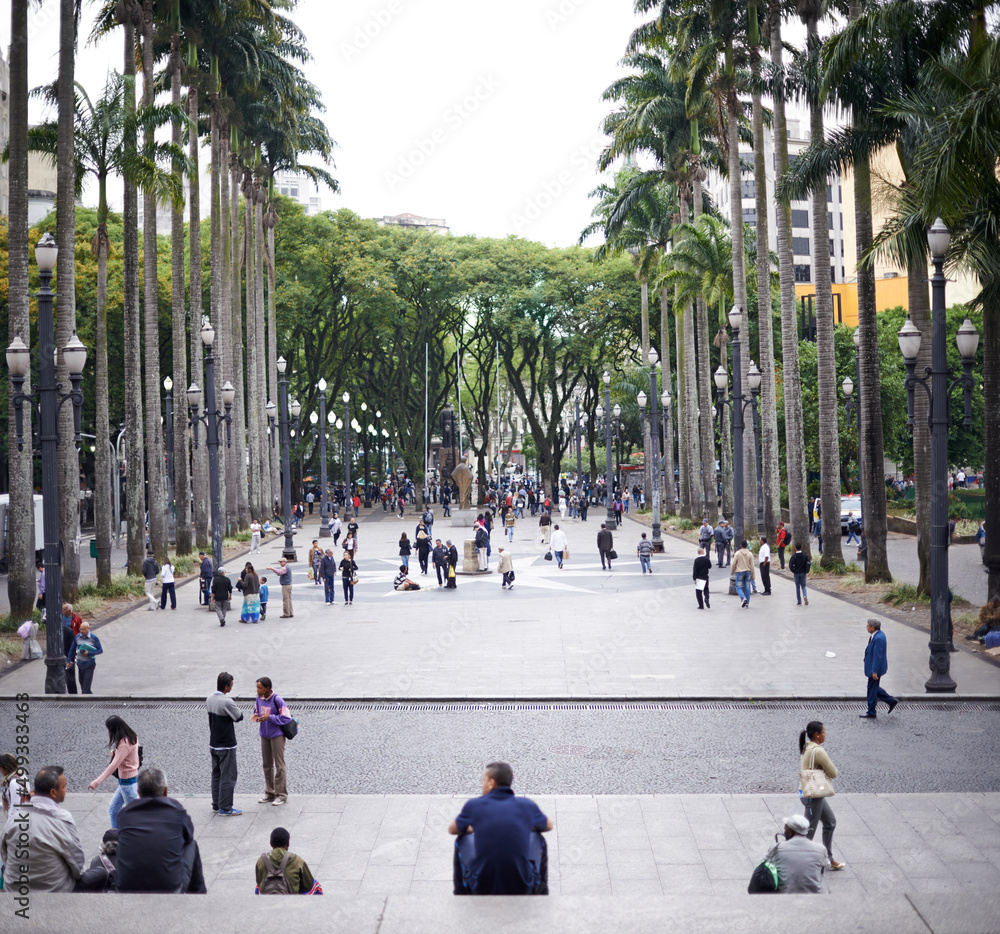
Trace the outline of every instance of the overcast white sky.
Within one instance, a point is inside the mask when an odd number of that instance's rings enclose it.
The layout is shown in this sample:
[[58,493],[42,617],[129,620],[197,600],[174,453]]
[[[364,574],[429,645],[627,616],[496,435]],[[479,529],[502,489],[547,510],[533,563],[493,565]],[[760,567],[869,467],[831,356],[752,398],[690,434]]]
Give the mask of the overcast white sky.
[[[327,108],[324,118],[338,148],[335,173],[343,194],[320,190],[324,208],[346,207],[368,217],[407,212],[444,219],[454,233],[501,237],[512,233],[558,246],[571,245],[591,218],[588,194],[598,182],[594,163],[602,145],[601,122],[610,106],[601,100],[602,91],[620,72],[618,65],[630,32],[638,23],[629,0],[510,0],[502,5],[456,0],[362,0],[334,5],[327,0],[300,0],[294,17],[304,30],[314,60],[307,67],[308,76],[320,89]],[[58,25],[57,4],[47,3],[32,11],[29,32],[29,83],[33,87],[55,77]],[[109,67],[121,68],[121,37],[118,32],[97,47],[81,41],[76,77],[93,96],[101,92]],[[0,40],[6,52],[9,42],[9,16],[0,17]],[[87,2],[82,36],[89,36],[95,4]]]

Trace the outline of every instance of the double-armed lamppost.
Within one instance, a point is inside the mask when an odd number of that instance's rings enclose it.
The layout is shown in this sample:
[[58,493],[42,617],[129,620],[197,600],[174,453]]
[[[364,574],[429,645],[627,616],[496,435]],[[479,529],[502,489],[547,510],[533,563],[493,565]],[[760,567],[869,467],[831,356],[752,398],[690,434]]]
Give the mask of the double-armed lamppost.
[[608,528],[614,528],[616,522],[614,506],[614,484],[611,413],[610,388],[611,378],[609,372],[605,371],[602,378],[605,389],[605,405],[603,410],[599,405],[597,413],[599,419],[607,410],[608,416],[604,424],[606,455],[606,521]]
[[[847,428],[850,429],[855,409],[857,411],[859,496],[860,503],[859,512],[859,522],[863,523],[864,508],[863,492],[864,488],[863,477],[863,465],[862,446],[863,440],[861,426],[860,400],[853,395],[856,389],[860,392],[860,363],[859,356],[856,351],[856,383],[846,376],[842,383],[842,391],[845,398],[845,409],[847,416]],[[857,351],[860,341],[860,330],[856,329],[853,336],[853,340]]]
[[322,377],[317,384],[319,392],[319,415],[317,421],[320,426],[320,440],[321,508],[320,516],[321,524],[319,538],[331,537],[328,524],[329,508],[328,494],[327,449],[326,423],[327,419],[326,406],[326,392],[328,385]]
[[168,510],[168,541],[172,543],[176,542],[176,512],[174,462],[173,398],[172,390],[173,386],[172,377],[168,374],[163,381],[165,392],[165,418],[164,429],[165,441],[167,494]]
[[301,407],[296,400],[289,405],[287,379],[285,375],[287,363],[284,357],[280,356],[277,361],[279,392],[282,474],[284,544],[282,555],[289,563],[294,563],[297,559],[293,543],[290,464],[290,432],[292,428],[298,428]]
[[748,405],[752,407],[757,461],[757,530],[759,535],[764,534],[760,444],[757,399],[760,390],[761,374],[752,360],[748,376],[750,395],[744,395],[742,387],[740,330],[743,322],[743,311],[737,306],[733,306],[728,316],[733,332],[732,346],[733,352],[734,390],[732,398],[727,398],[728,373],[724,365],[720,365],[714,375],[718,393],[720,419],[725,406],[729,406],[732,414],[733,440],[734,515],[733,522],[735,540],[737,544],[745,538],[743,510],[744,506],[744,492],[743,479],[744,471],[743,452],[744,412]]
[[980,335],[968,317],[956,333],[956,343],[963,363],[963,375],[952,378],[955,371],[947,364],[947,329],[944,264],[950,241],[950,232],[939,217],[929,230],[928,241],[935,270],[932,280],[932,366],[925,368],[925,376],[914,375],[922,336],[909,317],[898,333],[898,342],[905,362],[907,374],[905,382],[908,398],[909,428],[913,427],[913,391],[918,385],[926,392],[928,400],[928,420],[931,433],[931,625],[929,666],[932,673],[925,685],[926,692],[955,692],[956,684],[950,674],[950,645],[948,600],[949,584],[948,553],[948,430],[950,422],[949,405],[952,392],[959,386],[963,387],[965,408],[964,427],[971,427],[971,393],[975,383],[972,372]]
[[43,559],[46,579],[45,610],[46,627],[45,694],[66,694],[65,656],[62,637],[62,601],[58,480],[59,410],[68,401],[72,402],[74,417],[74,443],[81,444],[82,372],[86,362],[87,350],[74,333],[62,352],[71,384],[70,391],[64,394],[56,380],[56,355],[51,278],[58,251],[54,238],[48,230],[36,245],[35,254],[39,272],[38,314],[39,382],[37,390],[24,393],[24,383],[30,368],[30,352],[18,332],[5,352],[13,391],[11,397],[15,412],[15,441],[19,451],[24,448],[22,404],[28,403],[38,414],[37,434],[29,442],[41,449],[44,544]]
[[221,511],[219,464],[219,428],[224,422],[226,427],[226,447],[231,447],[231,409],[237,392],[228,380],[221,389],[225,410],[224,414],[219,412],[215,397],[214,355],[213,350],[215,331],[206,317],[201,330],[201,339],[205,348],[204,369],[206,386],[204,414],[199,415],[198,410],[202,397],[202,391],[193,383],[186,393],[191,415],[194,449],[198,448],[198,422],[205,424],[209,457],[209,472],[210,488],[213,562],[215,569],[223,565],[223,525]]
[[351,482],[351,462],[350,429],[351,422],[350,413],[350,393],[346,390],[341,397],[345,406],[344,427],[345,475],[346,487],[344,513],[345,519],[353,516],[353,498]]

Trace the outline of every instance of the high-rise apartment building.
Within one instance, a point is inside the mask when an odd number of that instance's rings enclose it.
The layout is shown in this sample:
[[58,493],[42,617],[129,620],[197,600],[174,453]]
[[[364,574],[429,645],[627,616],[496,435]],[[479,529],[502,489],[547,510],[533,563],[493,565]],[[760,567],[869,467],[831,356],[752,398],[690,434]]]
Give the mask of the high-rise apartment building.
[[430,218],[418,216],[411,213],[404,213],[399,215],[392,216],[388,215],[375,219],[379,226],[394,226],[416,230],[427,230],[439,234],[447,234],[449,230],[443,218]]
[[[793,201],[791,205],[793,262],[796,283],[811,284],[815,282],[814,269],[818,262],[829,261],[832,281],[839,284],[847,280],[848,267],[853,270],[855,256],[845,257],[844,220],[844,190],[840,176],[831,176],[827,181],[828,237],[824,243],[813,244],[811,199]],[[775,204],[775,161],[772,132],[764,131],[764,148],[768,210],[768,241],[770,250],[777,251]],[[743,222],[752,225],[756,223],[755,177],[752,168],[743,172],[741,181]],[[789,162],[790,166],[810,144],[809,132],[795,119],[787,120]],[[713,170],[709,174],[709,190],[724,217],[730,219],[729,180]],[[754,159],[753,150],[740,148],[740,158],[744,165],[752,167]]]
[[298,202],[304,209],[306,215],[314,215],[322,212],[322,204],[316,185],[310,177],[304,173],[288,171],[279,171],[275,173],[274,183],[276,192]]

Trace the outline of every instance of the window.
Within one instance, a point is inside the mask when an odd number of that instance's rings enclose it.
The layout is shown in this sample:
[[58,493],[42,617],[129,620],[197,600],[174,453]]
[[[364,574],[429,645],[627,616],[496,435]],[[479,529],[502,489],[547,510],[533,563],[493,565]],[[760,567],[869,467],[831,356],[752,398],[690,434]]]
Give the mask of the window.
[[835,243],[833,239],[829,239],[829,245],[830,255],[835,257]]
[[827,193],[827,202],[831,204],[833,199],[832,192],[832,187],[829,183],[826,187]]
[[838,186],[838,198],[837,196],[838,203],[842,203],[842,187],[839,183]]
[[808,215],[808,211],[804,210],[797,210],[793,209],[791,212],[792,224],[792,228],[804,228],[808,229],[809,225]]
[[831,282],[835,282],[836,281],[835,274],[835,267],[831,266],[830,269],[831,278]]
[[792,240],[793,254],[798,255],[807,256],[811,255],[809,238],[805,237],[793,237]]
[[281,187],[280,191],[281,195],[285,196],[289,196],[288,195],[289,192],[287,187]]
[[296,198],[298,197],[298,189],[297,187],[294,187],[290,188],[290,193],[291,197]]
[[841,258],[843,258],[845,254],[844,245],[843,239],[842,241],[841,239],[840,246],[840,252]]
[[833,214],[828,212],[828,226],[830,230],[834,230]]
[[744,208],[742,212],[743,220],[744,223],[752,224],[756,223],[756,209],[748,209]]
[[845,269],[842,265],[841,270],[841,277],[842,281],[846,281]]
[[839,226],[842,231],[843,229],[843,214],[839,214]]
[[751,199],[755,198],[755,181],[751,179],[752,180],[743,180],[741,184],[742,193],[742,197]]
[[794,268],[795,282],[806,283],[811,281],[811,265],[795,265]]

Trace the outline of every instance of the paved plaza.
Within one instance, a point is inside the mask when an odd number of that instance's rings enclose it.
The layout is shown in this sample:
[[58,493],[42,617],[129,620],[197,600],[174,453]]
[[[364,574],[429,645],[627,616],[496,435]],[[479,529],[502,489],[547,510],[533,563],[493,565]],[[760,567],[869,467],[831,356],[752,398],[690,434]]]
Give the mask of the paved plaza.
[[[237,600],[224,629],[211,611],[199,607],[195,582],[178,587],[178,610],[149,612],[143,606],[97,629],[104,647],[93,684],[96,695],[202,697],[220,669],[235,673],[237,696],[251,696],[254,679],[265,672],[289,697],[423,699],[543,698],[858,697],[864,693],[865,610],[812,589],[809,606],[796,606],[792,581],[774,575],[772,597],[755,596],[745,611],[727,592],[725,573],[713,567],[711,610],[698,611],[690,574],[695,551],[688,543],[667,536],[664,554],[653,556],[653,575],[643,575],[634,551],[642,526],[628,519],[614,535],[619,558],[612,571],[602,571],[596,547],[600,511],[591,510],[589,522],[564,521],[571,553],[564,569],[545,559],[536,519],[520,519],[511,544],[516,575],[514,590],[503,592],[498,574],[459,577],[457,591],[439,589],[434,575],[420,576],[415,555],[410,572],[426,589],[411,594],[392,591],[401,530],[412,538],[417,519],[408,514],[403,521],[377,508],[364,514],[359,539],[360,580],[352,607],[344,606],[338,578],[337,605],[325,607],[322,588],[307,579],[305,561],[308,544],[318,533],[318,516],[294,537],[299,561],[294,568],[294,619],[280,620],[280,589],[270,572],[271,601],[267,620],[258,625],[240,625]],[[899,695],[922,695],[928,672],[927,633],[886,619],[889,656],[888,690]],[[959,695],[1000,695],[1000,668],[963,650],[951,658]],[[2,693],[39,692],[45,676],[39,660],[0,677]],[[437,517],[432,536],[456,541],[460,551],[469,526],[463,520]],[[278,564],[283,538],[267,541],[261,554],[249,556],[257,568]],[[491,568],[504,537],[499,529],[493,532]],[[242,558],[226,568],[235,580]]]

